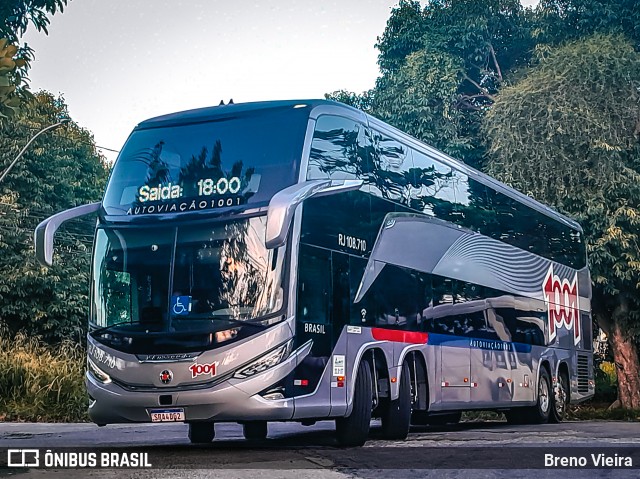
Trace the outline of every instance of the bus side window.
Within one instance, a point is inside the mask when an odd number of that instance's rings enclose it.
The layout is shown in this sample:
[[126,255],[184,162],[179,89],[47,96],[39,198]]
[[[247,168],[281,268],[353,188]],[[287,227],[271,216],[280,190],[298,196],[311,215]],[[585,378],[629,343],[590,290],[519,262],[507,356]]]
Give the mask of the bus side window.
[[451,168],[432,159],[423,153],[413,150],[412,155],[413,167],[410,172],[411,187],[409,194],[409,205],[413,208],[432,216],[447,220],[451,220],[456,200],[456,193],[454,189],[453,174]]
[[322,115],[317,120],[311,147],[307,176],[307,180],[318,179],[328,179],[337,180],[363,178],[369,170],[365,150],[365,126],[350,119],[329,115]]
[[371,185],[371,194],[405,205],[409,205],[412,161],[410,149],[405,145],[390,137],[371,128],[368,137],[370,146],[369,150],[371,158],[372,171],[368,181]]
[[453,285],[451,279],[441,277],[436,275],[432,275],[432,301],[433,306],[429,313],[428,323],[432,332],[443,334],[454,334],[454,325],[453,321],[449,319],[453,312]]

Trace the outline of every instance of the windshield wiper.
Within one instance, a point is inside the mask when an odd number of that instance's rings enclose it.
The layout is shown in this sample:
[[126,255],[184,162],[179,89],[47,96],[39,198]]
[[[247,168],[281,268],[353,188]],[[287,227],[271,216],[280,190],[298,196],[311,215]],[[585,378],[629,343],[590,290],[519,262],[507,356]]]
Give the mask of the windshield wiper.
[[[219,314],[214,315],[211,313],[201,313],[197,314],[192,314],[182,317],[187,321],[192,319],[199,320],[221,321],[225,321],[229,322],[233,324],[242,325],[248,325],[246,324],[257,326],[268,327],[263,324],[264,320],[242,320],[233,318],[230,314],[223,315]],[[174,322],[177,318],[174,317]]]
[[99,334],[109,330],[115,327],[125,325],[138,325],[143,324],[142,322],[138,321],[120,321],[107,326],[96,329],[92,331],[91,330],[91,334]]

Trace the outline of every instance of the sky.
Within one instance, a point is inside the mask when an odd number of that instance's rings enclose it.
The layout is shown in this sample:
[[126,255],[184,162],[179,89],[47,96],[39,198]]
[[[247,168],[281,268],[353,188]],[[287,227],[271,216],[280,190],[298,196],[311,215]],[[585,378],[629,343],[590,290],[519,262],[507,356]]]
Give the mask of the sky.
[[396,0],[288,0],[69,0],[64,12],[52,16],[48,35],[38,32],[32,25],[23,38],[35,51],[36,57],[29,74],[32,92],[44,89],[64,96],[73,120],[93,132],[96,143],[110,162],[118,155],[108,149],[119,150],[135,125],[148,118],[172,112],[220,104],[221,100],[239,102],[270,100],[323,98],[325,93],[341,89],[358,92],[372,88],[378,75],[376,39],[382,34]]

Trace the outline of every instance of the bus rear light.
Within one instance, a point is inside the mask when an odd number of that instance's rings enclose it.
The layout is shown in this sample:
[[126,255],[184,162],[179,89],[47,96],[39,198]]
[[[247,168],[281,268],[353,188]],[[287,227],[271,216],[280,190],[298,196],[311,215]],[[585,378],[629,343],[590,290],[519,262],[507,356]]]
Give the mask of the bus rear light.
[[391,379],[391,383],[396,383],[397,381],[397,377],[392,377]]
[[308,386],[309,382],[307,379],[295,379],[294,382],[294,386]]
[[340,381],[337,383],[337,387],[341,388],[344,387],[344,382]]
[[337,376],[337,381],[343,381],[345,380],[345,376]]
[[469,378],[466,378],[466,376],[463,380],[464,383],[468,383],[469,382]]
[[512,381],[511,379],[510,379],[508,379],[506,380],[509,385]]
[[469,385],[473,388],[474,388],[478,387],[478,383],[474,382],[473,382]]
[[265,371],[279,364],[288,358],[291,353],[293,344],[293,338],[280,346],[272,350],[238,371],[234,375],[235,378],[244,379]]
[[443,387],[447,387],[449,386],[449,382],[442,382],[441,385]]
[[504,387],[504,383],[500,382],[498,384],[499,389],[500,388]]

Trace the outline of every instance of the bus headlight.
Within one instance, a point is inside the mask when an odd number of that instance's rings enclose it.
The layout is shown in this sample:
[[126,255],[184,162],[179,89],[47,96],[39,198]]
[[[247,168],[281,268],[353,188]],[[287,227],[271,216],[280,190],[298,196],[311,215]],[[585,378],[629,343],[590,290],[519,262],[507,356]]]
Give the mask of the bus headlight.
[[287,359],[291,353],[293,345],[293,337],[292,339],[272,350],[238,371],[234,375],[235,378],[245,379],[273,367]]
[[99,368],[97,366],[94,362],[87,358],[87,367],[92,376],[100,382],[104,384],[107,384],[111,382],[110,376]]

